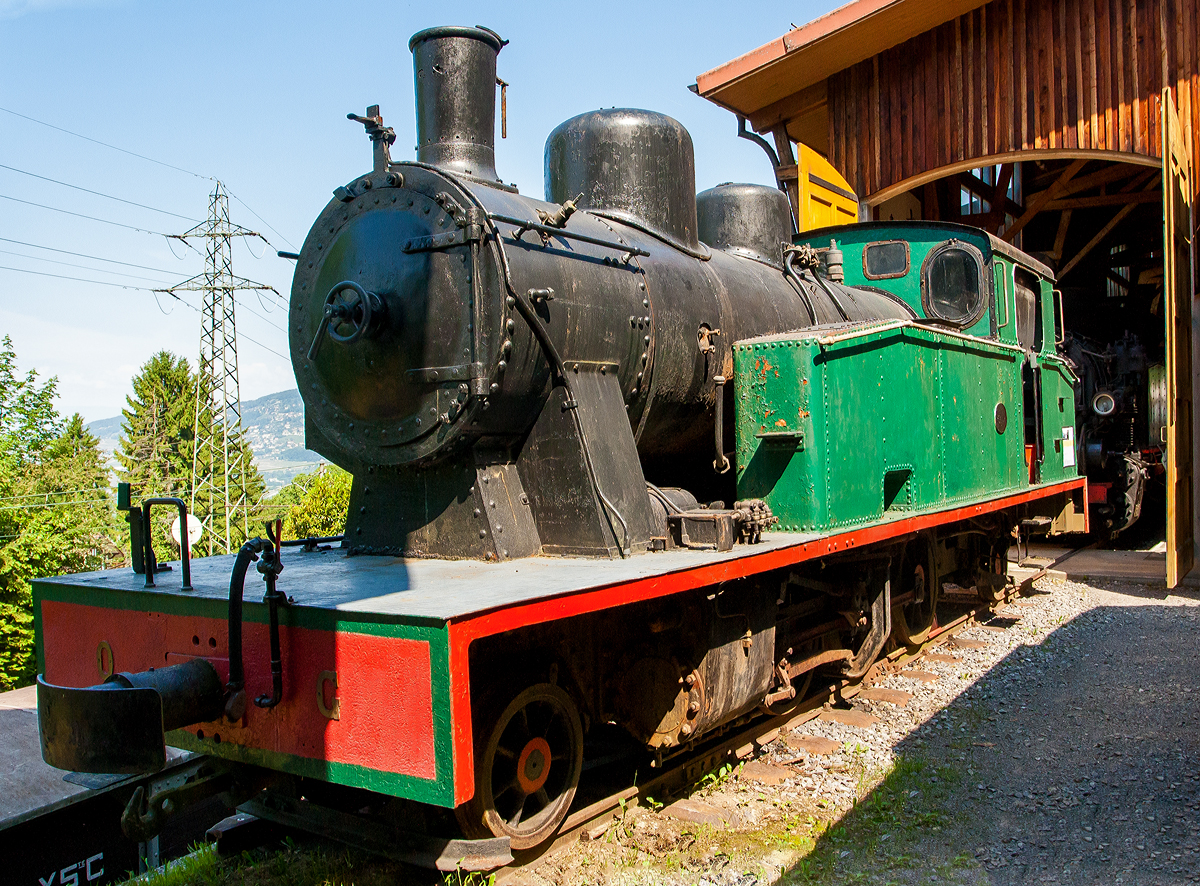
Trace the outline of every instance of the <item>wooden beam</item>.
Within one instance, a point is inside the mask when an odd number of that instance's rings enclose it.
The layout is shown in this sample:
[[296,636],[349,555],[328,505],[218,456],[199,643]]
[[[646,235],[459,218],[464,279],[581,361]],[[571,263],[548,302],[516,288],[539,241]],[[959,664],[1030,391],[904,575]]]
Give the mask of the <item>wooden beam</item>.
[[[959,184],[974,194],[989,202],[989,213],[992,209],[995,190],[995,186],[984,182],[971,172],[960,172],[957,177]],[[1024,207],[1004,196],[1005,212],[1015,215],[1024,211]]]
[[1106,272],[1109,279],[1125,288],[1127,291],[1131,289],[1132,285],[1131,280],[1127,279],[1111,269]]
[[755,131],[762,133],[773,129],[780,123],[787,123],[796,118],[806,116],[825,107],[828,101],[827,81],[823,81],[801,90],[748,115],[747,118]]
[[[1010,201],[1007,194],[1014,170],[1014,164],[1003,164],[992,191],[991,205],[987,227],[989,233],[996,234],[1003,224],[1006,215],[1007,205]],[[1017,207],[1019,213],[1022,207]]]
[[[798,231],[801,222],[800,191],[798,175],[798,159],[793,150],[791,141],[787,132],[786,124],[779,124],[773,128],[772,134],[780,164],[776,171],[777,182],[784,190],[788,197],[792,212],[794,225]],[[784,172],[785,168],[792,170],[793,174],[785,177]]]
[[1062,256],[1066,237],[1070,223],[1072,212],[1069,208],[1061,214],[1059,225],[1054,244],[1051,254],[1056,262],[1060,260]]
[[1063,187],[1078,173],[1089,160],[1079,159],[1073,162],[1066,168],[1053,185],[1037,197],[1029,201],[1024,211],[1004,233],[1001,238],[1011,243],[1018,232],[1032,220],[1056,194],[1055,189],[1059,187]]
[[1051,201],[1044,207],[1046,211],[1052,211],[1125,205],[1130,204],[1155,203],[1162,200],[1161,190],[1152,190],[1133,193],[1121,193],[1064,199]]
[[[1063,197],[1095,187],[1129,178],[1133,176],[1147,173],[1146,168],[1122,163],[1115,163],[1110,166],[1087,175],[1074,178],[1068,182],[1061,185],[1054,184],[1050,187],[1059,187],[1053,197]],[[1027,201],[1031,202],[1042,195],[1045,191],[1038,191],[1026,194]]]
[[1076,266],[1098,245],[1112,232],[1114,228],[1136,208],[1138,204],[1130,204],[1120,209],[1111,221],[1104,226],[1056,275],[1059,281]]
[[942,217],[936,184],[932,182],[923,185],[922,211],[922,215],[925,220],[941,220]]

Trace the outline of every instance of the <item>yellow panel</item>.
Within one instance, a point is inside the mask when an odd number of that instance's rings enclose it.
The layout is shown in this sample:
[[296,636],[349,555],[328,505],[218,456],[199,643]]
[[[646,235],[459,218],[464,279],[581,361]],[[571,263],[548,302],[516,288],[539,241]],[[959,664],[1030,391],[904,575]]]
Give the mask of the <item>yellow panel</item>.
[[822,227],[855,223],[858,219],[858,200],[848,183],[827,160],[807,145],[799,143],[798,176],[799,208],[797,221],[800,232]]
[[1167,465],[1167,587],[1172,588],[1192,569],[1195,553],[1193,483],[1194,450],[1192,373],[1191,208],[1191,167],[1189,154],[1171,94],[1164,88],[1162,106],[1162,132],[1164,235],[1164,285],[1166,348],[1166,379],[1168,387]]

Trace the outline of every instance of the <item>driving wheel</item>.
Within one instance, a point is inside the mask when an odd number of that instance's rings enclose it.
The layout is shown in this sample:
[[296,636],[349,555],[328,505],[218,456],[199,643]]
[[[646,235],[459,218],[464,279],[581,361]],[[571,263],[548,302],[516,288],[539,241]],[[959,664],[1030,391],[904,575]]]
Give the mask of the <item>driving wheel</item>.
[[533,848],[553,836],[569,810],[579,782],[583,758],[583,731],[576,705],[565,691],[552,684],[537,684],[526,689],[513,699],[489,728],[486,722],[480,723],[482,741],[476,744],[474,797],[455,811],[465,834],[474,838],[509,837],[514,850]]

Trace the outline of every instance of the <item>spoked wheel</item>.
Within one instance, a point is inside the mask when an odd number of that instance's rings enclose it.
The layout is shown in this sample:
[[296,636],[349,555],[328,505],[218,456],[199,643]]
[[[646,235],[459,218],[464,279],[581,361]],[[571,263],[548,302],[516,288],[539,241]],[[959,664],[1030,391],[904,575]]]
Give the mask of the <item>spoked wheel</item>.
[[893,630],[897,640],[909,646],[916,646],[926,641],[934,624],[940,583],[937,579],[933,547],[926,539],[918,538],[906,546],[894,592],[897,596],[912,593],[911,602],[892,607]]
[[509,837],[514,850],[532,848],[551,838],[566,816],[578,787],[583,759],[583,732],[578,710],[568,693],[553,684],[539,684],[525,689],[505,708],[482,743],[476,746],[475,774],[476,786],[474,797],[455,811],[461,826],[469,838]]

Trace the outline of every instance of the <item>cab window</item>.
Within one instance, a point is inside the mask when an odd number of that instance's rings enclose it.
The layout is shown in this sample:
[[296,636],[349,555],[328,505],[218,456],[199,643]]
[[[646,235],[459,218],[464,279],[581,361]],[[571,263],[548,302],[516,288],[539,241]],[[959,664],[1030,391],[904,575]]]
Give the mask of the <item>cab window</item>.
[[1027,351],[1041,351],[1043,334],[1042,323],[1042,308],[1040,290],[1037,278],[1019,268],[1015,271],[1016,331],[1019,344]]
[[981,253],[971,245],[952,239],[932,250],[926,260],[922,278],[922,298],[924,310],[928,318],[959,327],[966,327],[974,324],[982,315],[985,303]]
[[869,244],[863,250],[863,269],[865,278],[873,280],[894,278],[905,276],[909,270],[910,263],[909,244],[904,241],[883,241]]

